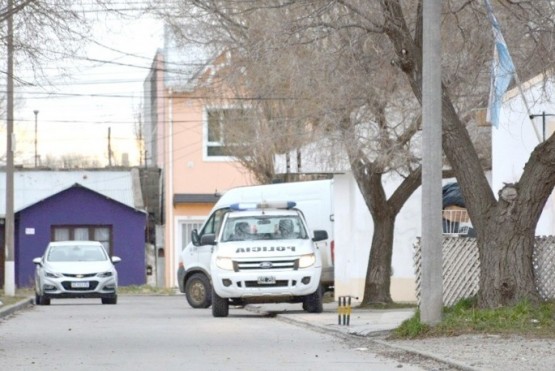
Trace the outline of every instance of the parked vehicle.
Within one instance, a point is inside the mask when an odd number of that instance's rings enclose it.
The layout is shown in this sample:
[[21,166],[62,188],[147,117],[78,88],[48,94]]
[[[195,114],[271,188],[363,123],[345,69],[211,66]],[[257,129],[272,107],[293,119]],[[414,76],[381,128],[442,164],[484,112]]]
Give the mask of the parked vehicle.
[[230,206],[235,203],[247,203],[278,202],[286,199],[295,200],[296,208],[301,211],[305,218],[308,230],[322,230],[327,232],[327,238],[316,243],[320,256],[321,262],[320,291],[332,290],[334,283],[334,277],[333,256],[334,252],[333,227],[332,196],[333,181],[329,180],[313,181],[241,187],[232,189],[223,194],[212,210],[200,231],[193,230],[192,241],[182,251],[177,275],[180,291],[185,293],[188,303],[195,308],[208,308],[212,303],[212,291],[210,266],[214,245],[200,243],[204,235],[217,235],[225,215],[230,211]]
[[100,242],[92,241],[60,241],[49,243],[43,256],[33,259],[35,266],[35,304],[40,305],[49,305],[52,298],[101,298],[102,304],[117,304],[117,288],[118,276],[114,265],[122,260],[118,256],[110,258]]
[[212,312],[214,317],[224,317],[228,315],[229,304],[244,305],[250,303],[301,302],[305,310],[312,313],[321,313],[323,309],[322,302],[323,291],[320,286],[321,266],[320,250],[316,247],[315,242],[327,239],[327,232],[318,230],[310,237],[302,212],[294,207],[294,201],[279,205],[274,203],[250,204],[235,204],[230,206],[230,210],[225,214],[222,226],[216,234],[206,234],[199,240],[197,235],[193,240],[202,245],[213,245],[210,269],[213,287],[212,296]]

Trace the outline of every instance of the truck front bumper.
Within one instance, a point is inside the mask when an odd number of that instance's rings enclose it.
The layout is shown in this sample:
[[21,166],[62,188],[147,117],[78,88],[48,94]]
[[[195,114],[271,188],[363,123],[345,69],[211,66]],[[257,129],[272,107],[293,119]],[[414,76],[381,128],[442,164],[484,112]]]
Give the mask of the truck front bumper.
[[212,272],[213,285],[216,292],[219,296],[223,298],[288,297],[295,297],[308,295],[314,293],[319,287],[321,273],[321,269],[304,269],[295,271],[270,271],[260,270],[249,272],[232,272],[220,270],[217,272]]

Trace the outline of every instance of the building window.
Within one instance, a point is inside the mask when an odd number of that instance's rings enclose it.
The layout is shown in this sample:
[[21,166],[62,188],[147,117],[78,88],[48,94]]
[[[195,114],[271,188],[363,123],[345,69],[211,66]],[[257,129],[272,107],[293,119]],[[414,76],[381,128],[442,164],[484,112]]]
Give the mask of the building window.
[[229,157],[233,155],[233,146],[237,144],[237,140],[233,139],[233,130],[237,130],[245,123],[242,123],[244,116],[244,110],[236,108],[214,108],[206,110],[206,153],[207,157]]
[[51,240],[54,241],[77,240],[89,240],[101,242],[109,254],[112,255],[112,226],[104,226],[94,225],[95,226],[82,225],[78,226],[52,226]]

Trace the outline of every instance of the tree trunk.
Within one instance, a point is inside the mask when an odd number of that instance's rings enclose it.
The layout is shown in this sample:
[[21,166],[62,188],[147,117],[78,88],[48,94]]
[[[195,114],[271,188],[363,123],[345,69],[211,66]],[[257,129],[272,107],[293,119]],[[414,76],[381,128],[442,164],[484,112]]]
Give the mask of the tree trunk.
[[382,303],[391,303],[390,284],[393,243],[395,216],[388,213],[380,213],[379,217],[374,219],[374,229],[369,261],[365,283],[364,295],[362,300],[362,304]]
[[[481,264],[480,290],[478,296],[478,306],[491,308],[513,304],[522,300],[538,301],[538,297],[533,272],[532,255],[535,229],[543,208],[555,184],[555,137],[553,136],[535,149],[515,189],[514,199],[497,201],[485,175],[475,149],[463,123],[458,115],[447,90],[443,87],[442,107],[443,121],[443,149],[457,177],[472,222],[477,232]],[[401,6],[399,0],[384,0],[383,7],[386,18],[386,32],[395,47],[398,59],[410,60],[402,65],[407,67],[402,69],[409,81],[416,98],[421,101],[421,50],[419,40],[413,39],[403,19]],[[418,21],[423,20],[419,14]]]
[[540,299],[535,286],[532,257],[534,240],[534,233],[517,233],[515,223],[507,223],[499,218],[486,226],[486,233],[479,233],[478,242],[481,268],[480,283],[480,289],[478,295],[478,303],[480,307],[494,308],[500,306],[512,306],[522,300],[526,300],[537,303]]

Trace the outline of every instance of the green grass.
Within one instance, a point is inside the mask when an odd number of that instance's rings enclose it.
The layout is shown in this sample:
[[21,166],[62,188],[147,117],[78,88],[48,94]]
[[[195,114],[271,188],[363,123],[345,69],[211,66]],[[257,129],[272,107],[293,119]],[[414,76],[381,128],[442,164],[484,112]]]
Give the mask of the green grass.
[[555,300],[535,305],[525,301],[511,307],[505,307],[494,309],[480,309],[476,307],[475,302],[471,299],[464,299],[452,307],[444,309],[441,322],[434,326],[429,326],[420,322],[420,314],[418,310],[413,317],[405,321],[392,333],[391,337],[399,339],[409,339],[440,336],[453,336],[472,333],[493,334],[514,334],[524,336],[555,338]]

